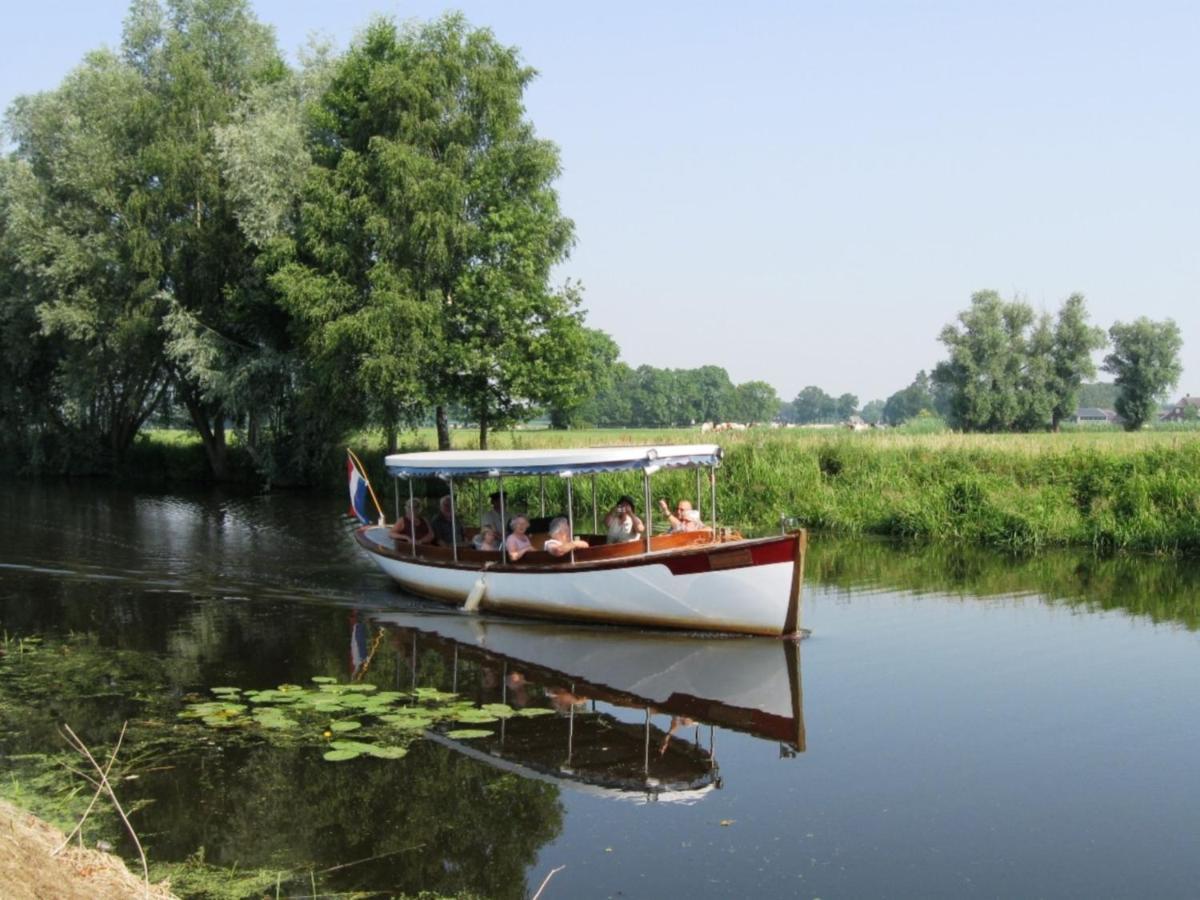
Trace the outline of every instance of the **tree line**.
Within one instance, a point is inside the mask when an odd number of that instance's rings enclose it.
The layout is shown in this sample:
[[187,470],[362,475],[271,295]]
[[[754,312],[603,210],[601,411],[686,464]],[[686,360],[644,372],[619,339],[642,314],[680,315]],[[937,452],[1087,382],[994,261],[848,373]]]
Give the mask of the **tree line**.
[[[883,401],[870,401],[860,412],[865,421],[897,425],[923,414],[941,417],[955,430],[982,432],[1056,431],[1082,404],[1114,408],[1126,428],[1135,431],[1151,420],[1167,391],[1175,386],[1182,372],[1179,356],[1183,341],[1178,327],[1172,320],[1157,322],[1144,317],[1128,323],[1116,322],[1106,331],[1091,324],[1082,294],[1069,295],[1055,315],[1037,314],[1029,304],[1019,300],[1006,301],[994,290],[974,293],[969,306],[941,331],[939,338],[949,355],[929,372],[919,371],[912,382]],[[849,414],[819,388],[809,387],[800,392],[785,414],[800,422],[844,417]],[[1092,355],[1109,346],[1101,368],[1115,378],[1112,385],[1087,384],[1098,373]]]
[[[14,101],[4,126],[13,151],[0,160],[0,460],[27,469],[98,472],[121,464],[145,424],[181,410],[201,440],[213,476],[228,476],[231,427],[261,477],[273,483],[312,481],[329,468],[346,434],[364,427],[381,428],[394,449],[400,429],[433,419],[441,448],[449,447],[450,416],[475,424],[483,448],[491,432],[546,412],[553,426],[671,427],[705,422],[835,421],[857,412],[858,397],[808,387],[786,405],[765,381],[733,384],[724,368],[668,369],[623,364],[613,338],[586,325],[578,283],[551,284],[550,272],[573,247],[574,225],[558,207],[558,148],[537,135],[524,110],[524,93],[535,74],[515,50],[457,15],[403,25],[376,18],[342,54],[316,44],[290,66],[246,0],[135,0],[118,49],[90,52],[56,89]],[[993,431],[1056,427],[1070,412],[1104,334],[1088,323],[1082,297],[1070,297],[1055,320],[985,291],[941,335],[950,357],[897,395],[862,407],[863,416],[898,422],[931,407],[960,429]],[[1109,329],[1112,351],[1103,364],[1119,385],[1118,410],[1132,428],[1146,420],[1157,397],[1179,377],[1176,325],[1140,320]]]

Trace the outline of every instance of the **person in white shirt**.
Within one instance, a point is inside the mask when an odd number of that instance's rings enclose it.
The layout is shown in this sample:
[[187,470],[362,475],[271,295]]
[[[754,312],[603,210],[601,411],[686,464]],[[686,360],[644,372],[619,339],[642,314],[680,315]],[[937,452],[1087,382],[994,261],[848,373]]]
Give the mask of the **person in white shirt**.
[[543,549],[555,556],[560,557],[568,554],[574,549],[586,549],[590,545],[584,540],[571,537],[569,523],[565,517],[557,517],[549,524],[549,537],[543,542]]

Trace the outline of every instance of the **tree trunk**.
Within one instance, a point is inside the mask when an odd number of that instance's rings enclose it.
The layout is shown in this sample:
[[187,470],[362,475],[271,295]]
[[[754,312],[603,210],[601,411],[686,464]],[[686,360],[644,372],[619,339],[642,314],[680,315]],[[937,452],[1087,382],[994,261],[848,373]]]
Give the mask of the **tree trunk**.
[[397,426],[393,423],[389,423],[386,428],[386,433],[387,453],[392,454],[397,451],[398,437],[398,431]]
[[486,406],[480,407],[479,418],[479,449],[484,450],[488,449],[488,419]]
[[189,392],[184,391],[184,402],[194,425],[201,437],[213,478],[219,481],[227,480],[229,475],[223,410],[218,409],[210,411]]
[[443,451],[451,449],[451,442],[446,407],[442,404],[437,404],[435,412],[436,425],[438,444],[438,450]]

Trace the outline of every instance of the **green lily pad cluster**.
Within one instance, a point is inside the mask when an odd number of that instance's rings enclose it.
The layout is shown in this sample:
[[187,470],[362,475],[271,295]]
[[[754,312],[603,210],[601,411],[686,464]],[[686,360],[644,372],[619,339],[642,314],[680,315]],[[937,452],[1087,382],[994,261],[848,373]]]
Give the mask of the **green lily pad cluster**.
[[[179,715],[183,719],[196,720],[212,729],[269,732],[319,733],[329,744],[323,758],[329,761],[345,761],[364,756],[383,759],[401,759],[407,752],[407,744],[422,737],[426,730],[437,728],[453,739],[477,739],[493,735],[493,729],[477,727],[513,717],[531,717],[553,714],[553,710],[542,708],[516,709],[500,702],[477,706],[457,694],[421,686],[411,691],[386,691],[368,683],[340,683],[332,677],[319,676],[312,678],[313,687],[285,683],[273,689],[247,690],[226,685],[209,689],[215,699],[192,702]],[[349,733],[374,738],[381,742],[340,739]],[[467,727],[446,729],[453,724]]]

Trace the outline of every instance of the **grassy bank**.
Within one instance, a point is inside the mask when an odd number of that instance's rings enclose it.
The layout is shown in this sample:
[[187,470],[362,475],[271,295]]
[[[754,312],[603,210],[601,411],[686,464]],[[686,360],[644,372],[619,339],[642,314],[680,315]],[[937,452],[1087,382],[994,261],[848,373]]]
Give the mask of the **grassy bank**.
[[[522,430],[494,434],[490,446],[499,449],[720,441],[727,453],[719,479],[719,521],[754,532],[777,528],[783,515],[811,528],[853,535],[870,534],[938,541],[964,542],[1027,551],[1056,545],[1162,553],[1200,554],[1200,430],[1152,430],[1131,434],[1110,430],[1081,430],[1062,434],[986,435],[793,429],[773,431],[765,429],[713,436],[694,429],[578,430],[574,431]],[[395,500],[382,469],[383,435],[363,432],[350,441],[368,467],[390,517]],[[654,480],[655,498],[696,497],[694,473],[660,473]],[[598,501],[603,508],[623,492],[641,498],[640,476],[630,474],[598,478]],[[177,453],[195,467],[195,451],[174,434],[162,442],[150,436],[151,453],[165,460]],[[515,501],[534,509],[540,501],[536,479],[510,481]],[[437,445],[432,429],[405,434],[402,450],[431,449]],[[548,508],[563,508],[566,496],[558,479],[547,479]],[[590,483],[577,485],[577,515],[590,510]],[[476,447],[475,431],[453,431],[455,447]],[[342,489],[345,472],[332,466],[326,488]],[[437,493],[438,485],[418,486],[418,493]]]
[[[1200,553],[1200,431],[1150,431],[1134,434],[1112,431],[1025,435],[916,434],[799,429],[782,431],[759,430],[718,437],[727,452],[719,483],[719,519],[755,532],[777,527],[783,514],[808,527],[847,534],[872,534],[936,541],[967,542],[1027,551],[1058,545],[1168,553]],[[495,435],[493,447],[542,447],[713,440],[695,430],[646,430],[642,431],[520,431]],[[655,477],[655,497],[695,496],[693,474],[664,473]],[[623,490],[641,497],[636,475],[601,480],[601,502]],[[377,464],[383,453],[378,443],[363,435],[364,458]],[[416,433],[408,443],[414,447],[433,447],[433,434]],[[475,435],[458,431],[454,437],[469,447]]]

